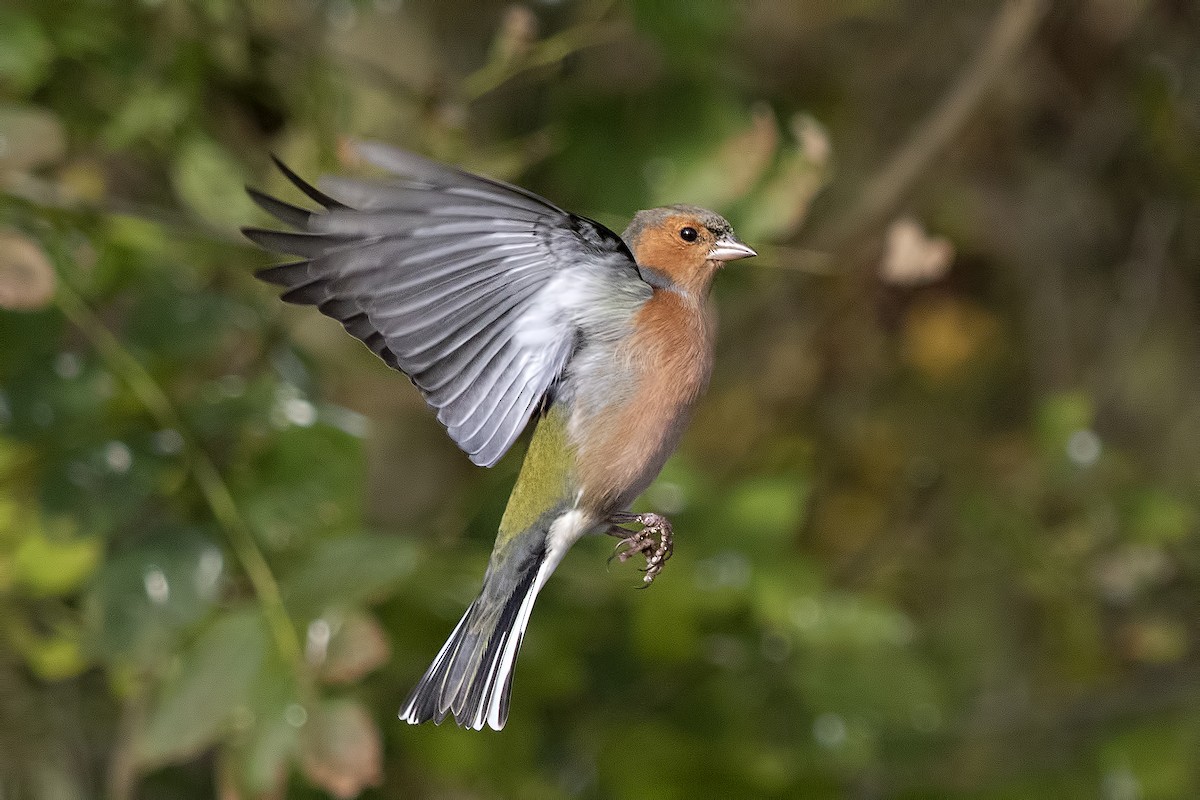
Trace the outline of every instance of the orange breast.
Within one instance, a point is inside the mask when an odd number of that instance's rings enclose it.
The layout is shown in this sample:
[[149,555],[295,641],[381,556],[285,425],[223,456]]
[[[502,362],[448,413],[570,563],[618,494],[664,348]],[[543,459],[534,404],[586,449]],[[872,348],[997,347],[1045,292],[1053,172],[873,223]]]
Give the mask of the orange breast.
[[636,333],[621,348],[618,357],[628,364],[638,386],[622,400],[610,405],[589,422],[582,434],[578,454],[580,483],[584,505],[605,514],[625,508],[651,483],[677,444],[695,403],[710,378],[713,353],[712,321],[707,309],[671,291],[657,290],[635,318]]

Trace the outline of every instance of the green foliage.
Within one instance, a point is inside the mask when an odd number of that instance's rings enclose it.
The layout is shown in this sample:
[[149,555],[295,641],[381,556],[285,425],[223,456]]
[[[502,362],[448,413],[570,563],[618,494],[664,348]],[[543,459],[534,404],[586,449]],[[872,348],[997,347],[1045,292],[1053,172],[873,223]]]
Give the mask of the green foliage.
[[299,618],[314,616],[328,606],[352,607],[356,604],[375,598],[411,575],[416,565],[417,556],[411,543],[391,537],[375,536],[345,536],[318,541],[287,574],[282,583],[285,600],[294,614]]
[[150,766],[195,755],[203,748],[215,742],[226,727],[235,724],[235,715],[250,704],[255,679],[265,659],[269,643],[268,631],[259,614],[253,609],[230,610],[214,622],[192,645],[182,652],[176,672],[166,678],[160,693],[154,700],[153,711],[135,739],[133,751],[140,764]]
[[[957,81],[985,36],[998,4],[628,2],[502,3],[231,2],[17,3],[0,8],[0,795],[22,797],[606,797],[1185,798],[1199,795],[1196,680],[1200,425],[1195,358],[1200,175],[1197,8],[1182,2],[1064,4],[1009,62],[948,148],[931,153],[880,220],[852,225],[862,188],[890,197],[884,165]],[[543,591],[520,659],[509,725],[501,734],[401,725],[394,713],[477,589],[518,458],[489,473],[468,468],[409,385],[310,309],[288,310],[250,276],[268,262],[235,232],[263,218],[242,190],[250,182],[305,203],[268,164],[274,151],[307,176],[355,167],[339,161],[338,135],[378,137],[518,182],[619,229],[637,208],[682,201],[718,207],[762,256],[726,269],[715,286],[721,319],[717,373],[684,443],[640,505],[672,516],[678,552],[648,592],[628,565],[603,566],[611,541],[582,541]]]
[[0,14],[0,67],[0,80],[26,91],[36,87],[44,78],[54,59],[54,49],[37,18],[11,9],[4,9]]

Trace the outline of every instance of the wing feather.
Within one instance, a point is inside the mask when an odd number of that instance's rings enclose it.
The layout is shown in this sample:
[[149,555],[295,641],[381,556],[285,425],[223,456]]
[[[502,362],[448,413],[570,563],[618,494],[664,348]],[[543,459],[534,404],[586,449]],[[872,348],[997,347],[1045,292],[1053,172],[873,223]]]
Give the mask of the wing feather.
[[390,366],[409,375],[454,440],[478,464],[491,466],[505,454],[565,369],[587,315],[611,301],[610,294],[625,298],[624,312],[629,318],[650,293],[620,237],[597,223],[572,215],[529,191],[375,143],[359,143],[358,151],[366,160],[395,174],[384,182],[335,177],[323,179],[318,190],[276,159],[285,178],[322,208],[311,211],[251,189],[251,197],[263,210],[295,230],[244,228],[245,236],[263,248],[302,259],[258,271],[258,277],[283,289],[282,300],[311,305],[337,320]]

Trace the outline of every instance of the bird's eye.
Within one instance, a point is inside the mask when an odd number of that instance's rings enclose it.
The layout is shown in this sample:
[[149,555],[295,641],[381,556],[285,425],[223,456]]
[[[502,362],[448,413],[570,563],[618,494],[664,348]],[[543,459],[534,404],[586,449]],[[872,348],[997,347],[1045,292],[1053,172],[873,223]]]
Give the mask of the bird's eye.
[[686,242],[692,242],[696,241],[698,237],[698,233],[696,229],[689,226],[690,227],[685,227],[680,230],[679,234],[682,240]]

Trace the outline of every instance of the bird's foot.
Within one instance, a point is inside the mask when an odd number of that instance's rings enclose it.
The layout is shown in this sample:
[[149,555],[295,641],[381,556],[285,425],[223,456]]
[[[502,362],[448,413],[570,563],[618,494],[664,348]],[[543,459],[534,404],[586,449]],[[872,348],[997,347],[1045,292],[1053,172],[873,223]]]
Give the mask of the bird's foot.
[[[620,511],[607,519],[610,526],[606,532],[609,535],[622,537],[609,560],[616,558],[622,563],[639,554],[646,558],[642,589],[652,583],[673,553],[673,530],[670,521],[657,513],[634,514]],[[620,526],[636,522],[643,527],[634,533]]]

